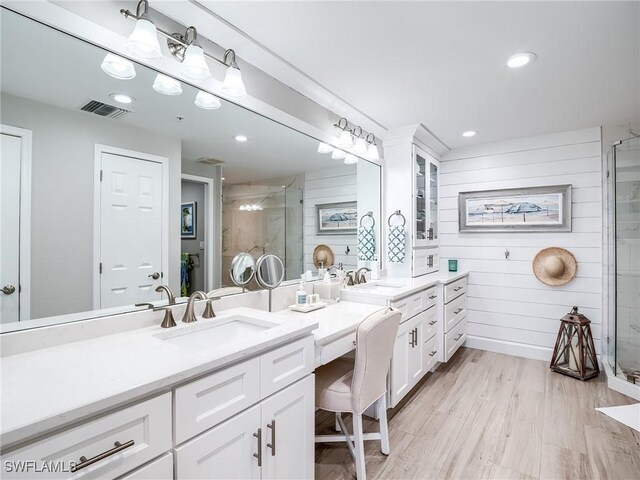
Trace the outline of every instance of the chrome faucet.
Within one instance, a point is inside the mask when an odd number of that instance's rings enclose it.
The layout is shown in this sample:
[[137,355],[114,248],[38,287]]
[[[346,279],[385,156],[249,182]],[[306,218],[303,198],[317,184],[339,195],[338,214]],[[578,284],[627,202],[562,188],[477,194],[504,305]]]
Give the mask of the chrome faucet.
[[363,267],[359,269],[358,269],[355,275],[355,283],[358,284],[362,284],[366,283],[366,274],[367,272],[371,272],[371,269],[367,267]]
[[194,304],[196,299],[198,298],[202,300],[207,300],[208,298],[204,292],[200,291],[196,291],[190,295],[185,312],[182,319],[183,323],[190,323],[198,321],[194,312]]
[[166,285],[160,285],[154,290],[157,292],[162,292],[164,291],[168,297],[168,301],[169,301],[168,305],[174,305],[176,304],[175,297],[171,289]]

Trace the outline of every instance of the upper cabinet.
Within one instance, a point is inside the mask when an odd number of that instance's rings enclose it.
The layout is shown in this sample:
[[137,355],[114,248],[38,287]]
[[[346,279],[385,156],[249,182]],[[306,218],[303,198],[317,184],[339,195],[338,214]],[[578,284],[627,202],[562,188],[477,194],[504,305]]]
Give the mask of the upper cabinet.
[[414,144],[413,148],[414,164],[414,189],[413,193],[414,199],[414,207],[413,216],[415,225],[414,234],[414,242],[416,247],[426,247],[438,245],[438,237],[439,233],[438,224],[438,184],[439,162]]

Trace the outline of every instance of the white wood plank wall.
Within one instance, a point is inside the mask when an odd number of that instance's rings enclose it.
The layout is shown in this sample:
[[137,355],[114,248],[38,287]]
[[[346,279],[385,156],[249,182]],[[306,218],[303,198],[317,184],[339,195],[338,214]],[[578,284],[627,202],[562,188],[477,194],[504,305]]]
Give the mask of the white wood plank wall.
[[[601,151],[600,130],[596,128],[453,150],[442,159],[440,181],[441,235],[440,240],[443,269],[448,259],[457,258],[461,269],[470,269],[468,297],[468,346],[538,359],[550,360],[561,318],[575,305],[591,320],[596,346],[599,352],[602,337],[602,260]],[[543,233],[458,233],[458,192],[549,185],[573,184],[572,218],[573,232]],[[538,281],[532,272],[531,263],[538,250],[551,246],[558,246],[571,250],[578,262],[577,278],[563,287],[549,287]],[[505,259],[505,248],[510,251],[510,260]]]
[[[316,204],[322,204],[353,201],[357,201],[357,188],[356,165],[344,165],[305,173],[304,202],[304,257],[305,271],[310,270],[315,273],[316,269],[312,261],[313,251],[318,244],[326,244],[333,250],[336,264],[343,262],[345,270],[355,270],[357,266],[356,235],[317,235],[316,226]],[[345,253],[348,246],[350,253]]]

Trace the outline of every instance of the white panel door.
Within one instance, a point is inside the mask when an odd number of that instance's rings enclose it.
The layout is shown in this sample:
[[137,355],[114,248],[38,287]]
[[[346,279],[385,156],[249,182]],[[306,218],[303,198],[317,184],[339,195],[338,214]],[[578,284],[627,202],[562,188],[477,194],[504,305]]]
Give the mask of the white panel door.
[[19,320],[19,270],[20,216],[21,154],[22,142],[21,138],[3,133],[0,137],[0,283],[0,323],[15,322]]
[[100,308],[105,308],[159,300],[162,296],[154,290],[162,281],[162,167],[160,163],[108,153],[102,153],[101,162],[102,176],[100,202],[100,247],[102,271],[100,275]]
[[314,474],[314,460],[315,448],[314,437],[315,417],[314,413],[315,409],[314,377],[311,375],[262,402],[261,409],[263,442],[263,464],[262,479],[312,479]]
[[391,389],[390,396],[390,406],[393,407],[406,395],[411,388],[409,373],[410,352],[412,348],[413,341],[412,330],[414,327],[412,320],[408,320],[399,326],[392,356],[390,378]]

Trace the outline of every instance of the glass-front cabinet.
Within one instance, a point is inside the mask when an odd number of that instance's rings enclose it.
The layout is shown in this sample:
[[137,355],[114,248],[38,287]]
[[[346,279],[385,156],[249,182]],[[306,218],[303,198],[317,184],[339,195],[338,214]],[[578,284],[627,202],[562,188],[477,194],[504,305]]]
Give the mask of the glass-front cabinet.
[[438,223],[438,184],[439,162],[435,159],[414,145],[414,190],[413,194],[414,200],[414,245],[417,247],[426,247],[438,245],[439,230]]

